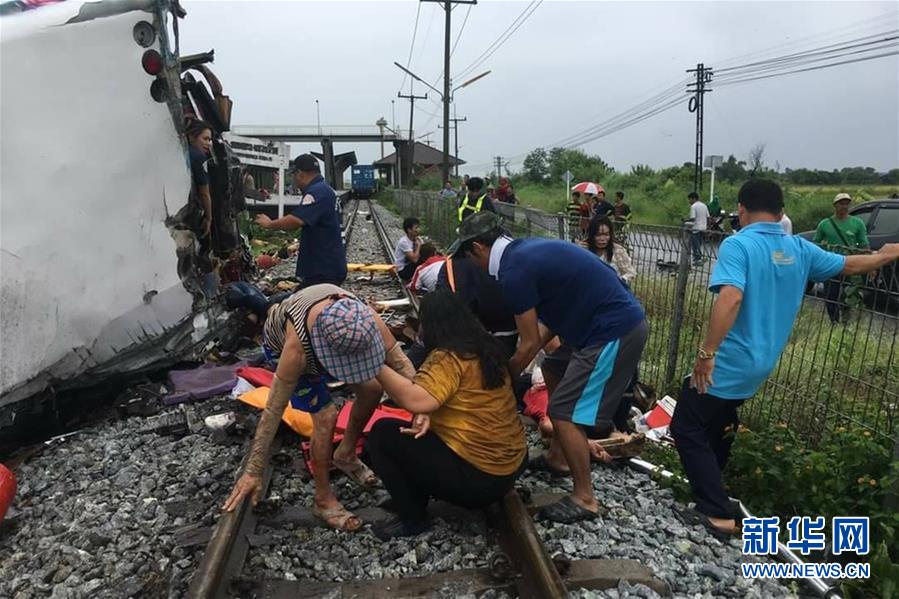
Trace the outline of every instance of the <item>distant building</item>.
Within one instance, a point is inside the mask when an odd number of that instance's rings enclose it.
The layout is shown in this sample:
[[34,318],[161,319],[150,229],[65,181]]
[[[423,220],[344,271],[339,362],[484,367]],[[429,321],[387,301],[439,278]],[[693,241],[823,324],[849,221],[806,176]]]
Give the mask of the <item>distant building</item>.
[[[412,176],[414,180],[429,175],[440,175],[443,161],[443,151],[419,142],[414,142]],[[376,169],[385,173],[389,184],[393,184],[396,179],[397,156],[395,152],[373,163]],[[451,169],[457,165],[464,165],[465,161],[457,159],[454,155],[449,155],[449,165]]]

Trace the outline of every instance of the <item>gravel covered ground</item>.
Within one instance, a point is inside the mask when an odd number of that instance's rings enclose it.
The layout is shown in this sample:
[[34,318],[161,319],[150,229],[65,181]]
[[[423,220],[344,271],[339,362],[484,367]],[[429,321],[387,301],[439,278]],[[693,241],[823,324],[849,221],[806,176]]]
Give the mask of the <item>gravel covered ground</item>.
[[[234,409],[244,420],[236,432],[224,438],[201,427],[175,435],[144,431],[151,421],[139,415],[121,419],[112,414],[91,429],[67,439],[25,462],[18,470],[19,488],[14,509],[0,528],[0,597],[23,599],[34,597],[182,597],[202,553],[255,426],[254,410],[227,398],[216,398],[192,406],[192,420]],[[560,552],[570,558],[626,558],[640,560],[669,584],[677,597],[779,597],[788,595],[787,588],[772,582],[747,582],[737,575],[741,556],[737,541],[724,545],[697,527],[688,530],[673,514],[674,497],[642,474],[626,469],[596,467],[592,476],[600,499],[610,511],[604,518],[580,525],[537,524],[550,553]],[[250,549],[244,576],[330,581],[423,575],[433,572],[486,566],[494,547],[482,515],[437,505],[433,530],[416,538],[382,543],[371,534],[369,525],[352,535],[290,521],[278,524],[262,516]],[[289,437],[275,466],[269,497],[274,519],[296,506],[311,506],[312,482],[295,468],[301,456],[297,437]],[[359,212],[347,255],[350,262],[384,262],[373,224]],[[385,491],[364,492],[340,475],[334,484],[345,505],[370,520],[384,514],[371,507],[386,497]],[[368,298],[391,299],[402,297],[393,278],[382,274],[367,282],[368,275],[350,273],[346,287]],[[563,492],[570,489],[570,481],[551,481],[544,475],[525,475],[519,485],[535,492]],[[655,597],[649,588],[624,584],[605,592],[574,592],[573,597]],[[399,218],[378,207],[393,240],[399,238]],[[292,259],[267,272],[269,279],[293,275]],[[164,407],[161,414],[179,415],[181,407]]]
[[[212,526],[218,514],[217,508],[230,486],[245,449],[231,437],[216,444],[208,430],[180,437],[142,431],[148,427],[148,419],[136,416],[121,420],[110,418],[25,462],[17,471],[19,486],[12,516],[0,529],[0,596],[21,599],[33,597],[182,597],[186,575],[195,568],[197,551],[177,546],[194,530]],[[210,400],[195,407],[197,418],[237,408],[243,414],[250,413],[231,400]],[[173,407],[163,411],[177,416],[181,408]],[[255,426],[251,415],[247,428]]]

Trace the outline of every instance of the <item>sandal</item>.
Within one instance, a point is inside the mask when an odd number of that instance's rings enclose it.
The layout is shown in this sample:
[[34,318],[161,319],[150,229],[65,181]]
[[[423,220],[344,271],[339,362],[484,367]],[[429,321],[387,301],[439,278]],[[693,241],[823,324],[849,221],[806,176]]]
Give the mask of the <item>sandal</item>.
[[[358,530],[362,525],[362,520],[350,512],[342,505],[328,509],[323,509],[316,505],[314,505],[312,510],[314,515],[326,523],[328,527],[345,532],[352,532]],[[349,524],[351,520],[355,520],[355,524]]]
[[379,480],[376,474],[367,466],[363,462],[357,458],[354,463],[350,464],[341,463],[336,460],[331,461],[334,466],[362,487],[367,489],[376,488],[379,484]]
[[391,518],[389,520],[377,523],[372,525],[372,531],[380,540],[385,541],[399,537],[411,537],[416,536],[428,530],[430,526],[427,522],[415,523],[404,523],[400,518]]
[[547,472],[553,477],[566,477],[570,476],[570,471],[557,468],[550,463],[545,453],[543,453],[528,462],[528,469],[538,471]]
[[675,512],[685,525],[692,526],[702,526],[714,537],[722,542],[726,542],[737,537],[740,531],[739,527],[735,526],[731,533],[715,526],[706,515],[692,508],[675,507]]
[[543,507],[538,513],[539,519],[567,524],[571,524],[582,521],[591,520],[597,518],[599,514],[598,512],[593,512],[575,503],[569,495],[557,502]]

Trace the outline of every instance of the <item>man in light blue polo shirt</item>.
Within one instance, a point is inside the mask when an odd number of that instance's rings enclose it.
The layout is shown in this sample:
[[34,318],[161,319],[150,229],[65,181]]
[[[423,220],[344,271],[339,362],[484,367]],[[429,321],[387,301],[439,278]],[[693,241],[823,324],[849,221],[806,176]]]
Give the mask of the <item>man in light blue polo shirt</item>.
[[737,408],[758,390],[775,366],[788,340],[808,280],[823,281],[839,274],[850,275],[873,271],[899,258],[899,244],[887,244],[876,254],[848,257],[828,252],[798,236],[787,236],[779,222],[783,213],[783,193],[773,181],[754,179],[743,185],[738,194],[738,211],[742,229],[721,244],[718,260],[713,270],[709,286],[718,296],[713,306],[707,334],[699,348],[692,374],[685,381],[670,429],[692,489],[697,509],[687,514],[691,521],[705,526],[716,536],[727,537],[735,532],[735,514],[723,486],[721,474],[729,455],[730,443],[725,437],[726,428],[738,425]]

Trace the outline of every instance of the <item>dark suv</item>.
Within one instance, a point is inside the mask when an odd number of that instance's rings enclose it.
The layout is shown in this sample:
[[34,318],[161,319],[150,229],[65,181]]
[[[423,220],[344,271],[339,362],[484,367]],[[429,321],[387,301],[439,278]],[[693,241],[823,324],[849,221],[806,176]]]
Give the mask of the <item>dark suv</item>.
[[[866,225],[868,237],[871,249],[876,251],[887,243],[899,243],[899,199],[881,199],[866,202],[850,208],[849,214],[861,219]],[[899,301],[899,271],[895,263],[883,268],[877,285],[888,293],[894,302]],[[814,231],[808,231],[799,234],[804,238],[811,241],[814,237]]]

